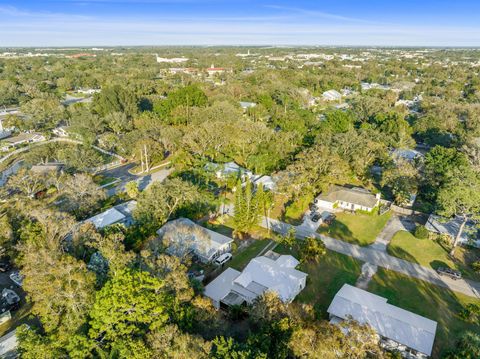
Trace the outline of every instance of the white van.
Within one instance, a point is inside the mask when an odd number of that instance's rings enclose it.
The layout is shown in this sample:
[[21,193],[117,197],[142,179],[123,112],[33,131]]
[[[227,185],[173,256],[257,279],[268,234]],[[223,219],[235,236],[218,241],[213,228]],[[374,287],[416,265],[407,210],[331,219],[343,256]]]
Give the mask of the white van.
[[232,259],[232,254],[230,253],[224,253],[214,260],[214,264],[218,265],[222,265]]

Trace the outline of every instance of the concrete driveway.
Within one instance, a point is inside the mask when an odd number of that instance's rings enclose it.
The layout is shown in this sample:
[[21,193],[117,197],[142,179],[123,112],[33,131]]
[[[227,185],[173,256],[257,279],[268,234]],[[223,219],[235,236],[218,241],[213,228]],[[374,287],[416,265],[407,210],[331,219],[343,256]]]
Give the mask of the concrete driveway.
[[382,251],[386,251],[388,245],[391,240],[395,234],[399,231],[414,231],[416,227],[416,224],[413,218],[409,216],[401,216],[394,214],[392,216],[376,239],[376,240],[370,247]]

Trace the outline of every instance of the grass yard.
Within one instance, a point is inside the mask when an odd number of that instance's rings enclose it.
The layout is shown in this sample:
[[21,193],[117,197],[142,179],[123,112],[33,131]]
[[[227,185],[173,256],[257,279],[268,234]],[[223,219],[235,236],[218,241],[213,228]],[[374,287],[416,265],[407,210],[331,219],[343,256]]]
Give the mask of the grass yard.
[[473,255],[476,249],[469,249],[457,247],[455,259],[452,259],[449,255],[448,250],[443,247],[438,243],[429,239],[418,239],[409,232],[405,231],[399,231],[393,237],[387,249],[389,254],[433,269],[443,266],[447,266],[459,270],[467,277],[474,279],[479,280],[480,276],[474,272],[468,265],[470,256],[477,257]]
[[282,195],[276,195],[273,208],[270,213],[271,218],[280,220],[293,225],[299,225],[303,222],[303,218],[304,214],[308,209],[309,204],[313,201],[313,196],[309,195],[306,195],[300,198],[293,202],[289,201],[287,197]]
[[266,239],[262,240],[253,240],[246,248],[240,249],[234,254],[232,260],[228,263],[228,267],[231,267],[237,270],[242,271],[245,267],[250,261],[252,259],[256,257],[265,247],[271,243],[271,240]]
[[391,216],[390,211],[380,216],[376,214],[363,214],[358,213],[354,214],[346,213],[338,213],[335,219],[330,226],[325,227],[321,226],[318,230],[318,233],[334,238],[362,246],[366,246],[372,244],[384,227]]
[[[298,269],[308,274],[306,287],[296,298],[294,303],[304,303],[313,305],[318,315],[323,318],[327,318],[326,311],[338,290],[346,283],[354,285],[361,272],[361,267],[363,263],[348,256],[327,250],[327,254],[321,260],[319,264],[309,263],[304,263],[299,266]],[[283,254],[291,254],[299,259],[298,255],[282,245],[278,245],[273,251]]]
[[389,303],[436,321],[438,322],[436,337],[432,357],[439,358],[444,354],[446,350],[454,347],[456,341],[464,330],[480,331],[480,326],[467,323],[463,321],[458,317],[458,313],[465,304],[472,303],[480,304],[480,300],[457,293],[444,288],[391,271],[380,268],[369,284],[368,290],[376,294],[387,298]]

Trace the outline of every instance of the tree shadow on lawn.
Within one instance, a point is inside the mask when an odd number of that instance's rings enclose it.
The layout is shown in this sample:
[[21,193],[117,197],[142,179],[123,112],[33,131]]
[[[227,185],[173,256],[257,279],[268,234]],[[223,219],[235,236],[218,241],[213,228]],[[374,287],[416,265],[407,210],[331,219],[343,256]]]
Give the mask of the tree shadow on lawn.
[[356,238],[348,227],[343,223],[339,221],[335,220],[327,227],[319,227],[319,233],[323,234],[327,236],[335,239],[339,239],[347,242],[356,244],[361,245],[360,241]]
[[387,253],[398,258],[406,260],[413,263],[419,263],[414,256],[413,256],[402,248],[397,246],[393,246],[390,244],[387,248]]
[[436,270],[441,267],[445,268],[449,268],[452,267],[448,264],[440,260],[434,260],[429,263],[429,264],[432,269]]

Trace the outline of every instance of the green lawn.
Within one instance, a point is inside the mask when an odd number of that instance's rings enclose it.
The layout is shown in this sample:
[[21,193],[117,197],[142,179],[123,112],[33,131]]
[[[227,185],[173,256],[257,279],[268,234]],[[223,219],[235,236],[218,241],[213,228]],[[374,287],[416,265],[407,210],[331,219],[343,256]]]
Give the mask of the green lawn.
[[438,322],[436,337],[432,358],[439,358],[444,354],[446,349],[452,348],[463,331],[468,330],[479,331],[480,327],[464,322],[458,317],[458,313],[465,304],[472,303],[476,303],[480,305],[480,300],[457,293],[444,288],[391,271],[380,268],[370,283],[368,290],[383,297],[387,298],[389,303],[436,321]]
[[453,261],[450,257],[448,251],[435,241],[428,239],[418,239],[409,232],[405,231],[399,231],[393,237],[387,249],[389,254],[421,265],[435,269],[442,266],[446,266],[459,270],[467,277],[478,280],[480,279],[478,274],[474,273],[463,258],[467,256],[468,252],[475,250],[473,249],[469,250],[464,248],[457,248],[458,255]]
[[[321,260],[319,264],[309,263],[303,263],[297,268],[308,274],[306,287],[296,298],[294,302],[314,305],[317,313],[323,318],[327,317],[326,311],[338,290],[346,283],[354,285],[361,272],[361,267],[363,263],[348,256],[327,250],[327,254]],[[291,254],[297,258],[299,258],[297,254],[279,244],[274,251],[281,254]]]
[[282,195],[277,195],[274,200],[274,204],[273,208],[270,213],[271,218],[280,220],[293,225],[299,225],[303,222],[303,218],[304,214],[307,210],[309,205],[313,199],[313,195],[306,195],[300,198],[295,201],[289,201],[287,197]]
[[372,244],[391,216],[390,211],[380,216],[376,214],[362,214],[358,213],[354,214],[346,213],[338,213],[335,219],[331,225],[326,227],[322,226],[318,229],[318,233],[351,243],[366,246]]
[[232,260],[228,264],[228,266],[240,271],[244,269],[244,268],[250,261],[252,259],[258,256],[258,254],[272,241],[266,239],[264,240],[253,240],[252,243],[245,248],[237,251],[233,256]]

